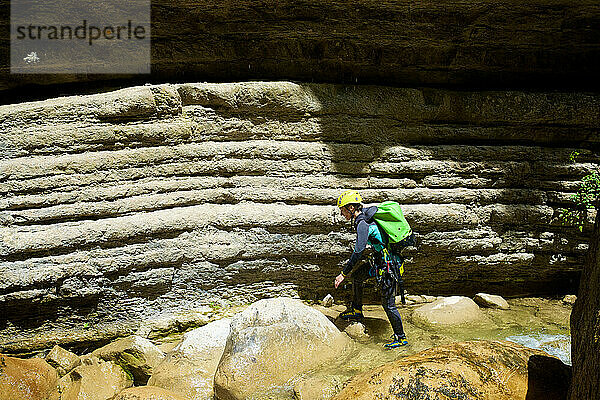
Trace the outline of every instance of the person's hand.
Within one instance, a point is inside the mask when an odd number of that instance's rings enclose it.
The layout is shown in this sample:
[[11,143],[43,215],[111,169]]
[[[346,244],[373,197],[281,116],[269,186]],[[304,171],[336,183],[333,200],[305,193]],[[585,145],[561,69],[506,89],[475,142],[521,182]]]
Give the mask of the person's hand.
[[345,278],[342,274],[340,274],[335,278],[334,285],[337,290],[338,287]]

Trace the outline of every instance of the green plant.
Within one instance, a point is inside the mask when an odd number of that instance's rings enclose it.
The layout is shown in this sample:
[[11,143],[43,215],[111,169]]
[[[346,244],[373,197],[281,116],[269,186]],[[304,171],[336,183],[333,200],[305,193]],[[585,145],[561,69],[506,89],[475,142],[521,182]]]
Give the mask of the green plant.
[[[563,225],[569,224],[576,226],[582,233],[587,214],[587,210],[592,209],[596,209],[600,196],[600,176],[597,170],[581,178],[579,190],[569,197],[576,207],[570,209],[562,208],[558,208],[558,215]],[[580,154],[578,151],[573,151],[570,155],[571,162],[576,162],[577,158]]]

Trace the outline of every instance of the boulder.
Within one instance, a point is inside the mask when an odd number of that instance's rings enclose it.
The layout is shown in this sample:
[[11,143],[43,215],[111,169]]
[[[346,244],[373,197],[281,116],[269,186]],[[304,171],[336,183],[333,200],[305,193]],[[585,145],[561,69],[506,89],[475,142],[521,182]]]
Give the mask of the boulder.
[[570,305],[574,305],[576,300],[577,300],[577,296],[575,295],[565,295],[562,300],[563,303]]
[[69,351],[68,351],[57,345],[55,345],[45,358],[48,363],[49,364],[56,369],[60,377],[64,376],[81,363],[79,356]]
[[230,329],[230,317],[215,321],[186,333],[181,341],[167,356],[163,362],[154,369],[154,372],[147,384],[167,389],[190,400],[213,399],[213,382],[218,363],[221,358]]
[[433,348],[382,366],[357,376],[333,399],[338,400],[366,400],[387,398],[406,399],[477,399],[512,400],[518,399],[537,400],[564,399],[570,382],[570,368],[558,360],[538,350],[530,349],[514,343],[502,341],[467,341]]
[[510,307],[507,301],[502,297],[498,295],[494,295],[483,293],[477,293],[473,299],[479,306],[489,308],[496,308],[505,310]]
[[479,307],[473,300],[467,297],[459,296],[452,296],[450,297],[442,298],[430,303],[421,306],[415,310],[412,316],[414,322],[429,326],[444,326],[461,325],[467,323],[482,321],[484,316]]
[[46,399],[53,390],[55,390],[58,383],[58,376],[57,371],[53,368],[44,360],[39,358],[23,359],[7,356],[0,354],[0,400],[15,400],[19,399],[36,400],[41,400]]
[[334,301],[334,299],[332,295],[331,294],[327,294],[321,303],[324,307],[330,307],[333,305]]
[[[436,296],[424,295],[405,295],[406,304],[410,304],[429,303],[434,301],[438,298]],[[402,304],[401,301],[401,296],[396,296],[396,303],[398,304]]]
[[133,380],[120,365],[118,365],[111,361],[105,361],[93,356],[82,358],[82,364],[60,379],[58,390],[51,399],[54,400],[108,400],[123,390],[133,385]]
[[111,400],[188,400],[172,392],[162,388],[153,386],[141,386],[139,387],[134,387],[126,389],[121,392]]
[[353,339],[360,341],[368,340],[369,336],[366,327],[362,323],[358,322],[353,322],[347,326],[344,330],[345,333]]
[[152,373],[153,369],[165,358],[165,354],[149,340],[138,336],[135,335],[120,339],[92,352],[92,355],[107,361],[112,361],[119,365],[132,374],[136,385],[145,385]]
[[329,360],[340,353],[349,342],[346,335],[342,334],[323,314],[297,300],[289,298],[274,298],[261,300],[251,305],[232,319],[231,332],[227,340],[225,350],[215,375],[215,395],[221,400],[244,399],[250,397],[256,392],[265,392],[318,365]]

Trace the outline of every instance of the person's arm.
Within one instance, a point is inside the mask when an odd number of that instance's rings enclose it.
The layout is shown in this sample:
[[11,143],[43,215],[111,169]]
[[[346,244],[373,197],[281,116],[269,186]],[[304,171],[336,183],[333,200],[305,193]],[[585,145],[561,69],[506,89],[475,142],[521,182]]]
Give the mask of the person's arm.
[[350,272],[355,265],[360,259],[365,248],[366,248],[369,231],[369,225],[364,221],[360,221],[357,227],[357,237],[355,247],[353,252],[350,258],[342,271],[336,278],[334,284],[337,289],[339,285]]

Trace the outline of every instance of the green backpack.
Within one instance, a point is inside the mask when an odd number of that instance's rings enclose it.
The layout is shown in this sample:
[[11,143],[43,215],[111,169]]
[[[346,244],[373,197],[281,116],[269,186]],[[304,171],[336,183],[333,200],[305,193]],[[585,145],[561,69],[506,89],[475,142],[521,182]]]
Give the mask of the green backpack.
[[391,246],[402,241],[411,235],[412,231],[404,216],[400,206],[397,202],[391,201],[387,201],[377,205],[378,209],[372,219],[377,223],[378,227],[387,234],[389,238],[388,245]]
[[400,293],[402,304],[406,304],[404,289],[404,283],[402,278],[404,271],[404,259],[400,254],[403,248],[415,245],[415,237],[409,225],[404,216],[400,206],[397,202],[387,201],[377,205],[378,209],[373,218],[380,230],[388,235],[388,249],[392,252],[391,256],[394,261],[393,263],[396,267],[396,273],[391,276],[396,281],[397,287],[397,293]]

